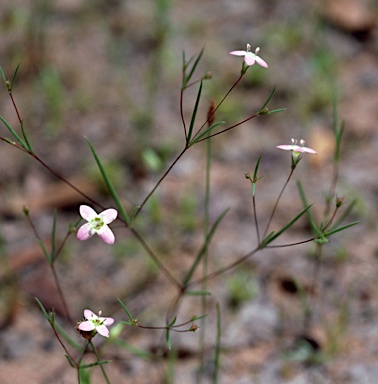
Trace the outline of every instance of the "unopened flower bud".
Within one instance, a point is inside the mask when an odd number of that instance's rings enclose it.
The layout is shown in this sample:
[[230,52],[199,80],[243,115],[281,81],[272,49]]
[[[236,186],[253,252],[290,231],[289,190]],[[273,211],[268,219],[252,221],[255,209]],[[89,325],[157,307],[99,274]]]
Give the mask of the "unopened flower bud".
[[189,329],[190,332],[195,332],[199,327],[194,323],[193,323]]
[[344,201],[344,197],[337,197],[336,200],[336,207],[338,208],[342,205]]
[[212,100],[210,101],[210,105],[209,107],[207,116],[208,120],[207,122],[209,127],[214,123],[215,117],[215,105],[214,100]]

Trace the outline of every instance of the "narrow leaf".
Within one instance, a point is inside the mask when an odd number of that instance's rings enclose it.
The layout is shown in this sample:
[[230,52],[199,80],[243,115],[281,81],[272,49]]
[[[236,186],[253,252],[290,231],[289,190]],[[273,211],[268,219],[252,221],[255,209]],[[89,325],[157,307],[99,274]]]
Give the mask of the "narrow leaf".
[[48,314],[43,305],[37,297],[35,297],[36,302],[37,300],[37,304],[38,304],[46,319],[50,322],[51,318],[52,317]]
[[186,291],[185,294],[191,296],[210,296],[211,294],[211,292],[205,291]]
[[[184,88],[185,87],[186,87],[192,76],[203,54],[204,50],[204,48],[203,47],[196,59],[189,73],[185,78]],[[189,64],[191,60],[187,63],[188,64]]]
[[129,344],[123,340],[118,338],[113,340],[113,344],[114,344],[123,349],[126,350],[135,356],[142,358],[146,360],[152,360],[154,359],[154,355],[153,355],[147,351],[140,349]]
[[357,203],[359,201],[356,199],[354,199],[347,207],[343,213],[338,220],[334,223],[333,227],[338,227],[349,215]]
[[10,132],[18,143],[24,148],[27,150],[28,150],[28,146],[26,144],[16,132],[7,122],[1,115],[0,118],[0,119]]
[[188,133],[188,137],[187,141],[190,142],[193,130],[194,125],[196,118],[197,113],[200,99],[202,91],[203,81],[201,80],[198,92],[197,97],[192,115],[189,129]]
[[24,128],[23,120],[22,119],[20,126],[21,124],[21,129],[22,135],[25,141],[27,148],[30,152],[33,152],[32,148],[26,134],[26,132]]
[[189,146],[191,146],[202,139],[211,131],[218,126],[224,124],[225,122],[226,121],[221,121],[219,122],[213,123],[212,125],[203,131],[200,135],[195,138],[190,142]]
[[268,239],[269,235],[266,239],[263,240],[263,244],[266,245],[270,243],[277,238],[284,232],[294,224],[299,218],[303,216],[312,205],[310,205],[307,207],[302,211],[293,219],[287,224],[283,227],[277,232],[269,238]]
[[278,108],[280,109],[270,110],[265,114],[267,115],[275,113],[281,112],[286,110],[286,108]]
[[72,368],[76,368],[76,366],[70,357],[70,356],[65,353],[64,354],[64,355],[66,358],[68,362]]
[[2,67],[0,67],[0,72],[1,76],[3,79],[4,83],[7,81],[4,73]]
[[167,345],[169,350],[171,350],[171,342],[170,331],[168,328],[166,331],[166,339]]
[[103,361],[95,362],[87,364],[82,365],[79,367],[84,369],[86,368],[90,368],[96,366],[102,365],[112,362],[112,360],[105,360]]
[[37,242],[41,248],[43,252],[45,257],[49,264],[52,264],[53,260],[52,256],[50,255],[46,249],[44,244],[41,239],[36,238],[38,239],[36,239]]
[[121,216],[125,221],[128,225],[130,222],[130,220],[119,198],[117,193],[106,172],[93,146],[90,141],[86,138],[85,138],[91,150],[99,168],[104,180],[111,195],[119,211]]
[[53,262],[55,258],[56,246],[56,230],[57,212],[55,208],[54,210],[53,217],[53,221],[51,237],[51,245],[52,243],[51,250],[51,262]]
[[335,233],[339,232],[356,225],[360,223],[359,221],[355,221],[351,223],[342,227],[337,228],[329,231],[325,233],[325,236],[329,236]]
[[16,78],[16,76],[20,66],[20,63],[19,63],[16,68],[11,81],[11,89],[13,89],[14,82]]
[[192,266],[187,274],[184,279],[183,286],[186,287],[192,277],[202,258],[206,253],[209,244],[218,226],[229,210],[230,209],[225,209],[219,216],[213,225],[205,239],[205,241],[198,254]]
[[256,182],[257,178],[257,175],[258,171],[262,156],[262,155],[261,153],[256,164],[254,172],[253,179],[253,180],[251,181]]
[[117,298],[117,299],[126,313],[129,318],[130,321],[133,325],[134,319],[131,314],[128,310],[125,305],[122,301],[121,299]]
[[257,114],[264,113],[264,110],[267,105],[275,92],[276,87],[274,87],[269,96],[263,105],[257,113]]

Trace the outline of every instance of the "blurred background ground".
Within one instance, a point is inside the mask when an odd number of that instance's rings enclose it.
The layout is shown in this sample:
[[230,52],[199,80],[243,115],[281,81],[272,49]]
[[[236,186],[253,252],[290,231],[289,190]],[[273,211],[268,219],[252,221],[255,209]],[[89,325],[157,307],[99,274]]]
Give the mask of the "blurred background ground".
[[[209,268],[214,270],[249,252],[256,244],[250,189],[243,173],[252,172],[259,155],[263,154],[260,171],[263,176],[258,185],[258,212],[264,224],[290,169],[290,154],[275,149],[276,145],[289,143],[292,137],[304,140],[319,156],[305,156],[285,193],[272,228],[276,229],[296,215],[302,207],[294,181],[300,179],[319,220],[324,210],[323,197],[329,188],[332,172],[333,138],[333,98],[337,90],[339,119],[346,121],[337,194],[358,202],[348,221],[361,220],[361,224],[331,238],[331,242],[324,247],[323,260],[315,291],[311,291],[314,267],[314,245],[263,251],[231,272],[209,282],[211,295],[206,323],[207,357],[203,382],[211,382],[216,330],[215,302],[220,302],[222,314],[222,349],[219,383],[375,383],[378,373],[377,204],[378,136],[376,126],[378,111],[378,65],[377,3],[373,1],[343,0],[314,1],[182,0],[94,1],[82,0],[36,1],[17,0],[0,3],[0,64],[9,79],[17,65],[21,63],[13,92],[35,151],[49,166],[105,206],[113,206],[83,136],[89,138],[103,160],[128,210],[141,202],[184,145],[179,109],[182,50],[189,57],[206,48],[197,75],[211,70],[213,79],[205,82],[203,102],[198,112],[204,122],[210,98],[218,102],[240,74],[241,59],[227,54],[232,50],[261,46],[260,56],[269,63],[269,69],[253,66],[216,115],[230,125],[255,113],[276,85],[270,108],[287,108],[285,112],[257,118],[213,140],[211,222],[226,208],[230,209],[211,245]],[[54,207],[58,215],[58,239],[62,241],[69,224],[78,220],[78,205],[88,203],[26,155],[2,141],[0,155],[1,281],[0,383],[75,383],[76,377],[35,302],[36,295],[48,309],[55,308],[59,323],[76,339],[74,325],[66,320],[50,271],[21,209],[27,203],[37,230],[48,243]],[[80,320],[85,307],[125,321],[116,299],[120,297],[142,324],[163,325],[168,304],[176,293],[128,231],[115,223],[116,245],[109,247],[96,237],[82,244],[71,237],[56,265],[73,318]],[[138,219],[137,228],[173,274],[181,279],[202,243],[204,227],[205,144],[200,144],[188,152],[178,163]],[[164,333],[127,327],[121,333],[122,340],[149,353],[152,360],[142,359],[121,346],[108,346],[104,357],[114,361],[106,367],[112,383],[194,383],[199,362],[199,333],[180,334],[171,341],[177,356],[174,364],[167,361]],[[313,324],[302,334],[303,310],[296,280],[306,293],[314,310]],[[18,127],[17,118],[4,86],[1,92],[0,114],[14,127]],[[185,299],[178,320],[183,321],[201,312],[199,298]],[[298,226],[282,242],[298,241],[310,237],[309,227]],[[184,111],[188,122],[197,90],[194,86],[185,96]],[[97,368],[93,370],[93,383],[104,382]],[[312,349],[298,348],[297,340],[307,340]],[[10,137],[3,125],[0,135]],[[170,365],[174,373],[169,380]]]

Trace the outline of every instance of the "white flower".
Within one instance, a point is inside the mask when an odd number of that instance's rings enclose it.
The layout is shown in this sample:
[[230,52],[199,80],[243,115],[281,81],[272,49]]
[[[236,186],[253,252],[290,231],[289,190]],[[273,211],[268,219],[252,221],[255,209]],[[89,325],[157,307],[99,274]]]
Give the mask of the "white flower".
[[257,55],[260,50],[259,46],[255,49],[255,53],[254,53],[250,51],[251,47],[250,44],[247,44],[247,49],[246,51],[242,50],[238,50],[230,52],[228,53],[230,54],[238,56],[244,56],[244,60],[247,65],[249,66],[253,65],[256,61],[260,66],[267,68],[268,68],[268,64],[261,58]]
[[87,321],[83,321],[78,324],[77,329],[82,331],[89,332],[96,330],[96,332],[105,337],[109,337],[109,331],[106,327],[114,323],[114,319],[110,317],[101,317],[101,311],[99,311],[99,316],[95,315],[91,310],[87,309],[84,312],[84,316]]
[[98,214],[90,207],[85,205],[80,205],[80,214],[82,218],[88,221],[88,222],[80,227],[77,233],[77,238],[82,241],[86,240],[91,237],[96,233],[97,233],[104,242],[109,244],[113,244],[115,240],[115,236],[107,224],[109,224],[117,218],[118,212],[114,209],[108,209]]
[[305,152],[313,154],[317,154],[318,153],[314,150],[310,148],[304,147],[305,142],[304,140],[300,140],[299,145],[296,144],[298,143],[296,139],[291,139],[292,143],[292,145],[280,145],[275,148],[277,148],[285,150],[290,150],[295,154],[299,155],[301,153],[305,153]]

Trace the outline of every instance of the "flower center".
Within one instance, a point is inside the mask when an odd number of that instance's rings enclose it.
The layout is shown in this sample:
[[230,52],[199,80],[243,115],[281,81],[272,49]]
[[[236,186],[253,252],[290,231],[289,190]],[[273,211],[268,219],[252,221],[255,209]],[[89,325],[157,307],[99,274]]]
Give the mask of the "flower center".
[[98,216],[91,220],[90,224],[94,230],[100,230],[104,225],[105,224],[103,220]]

